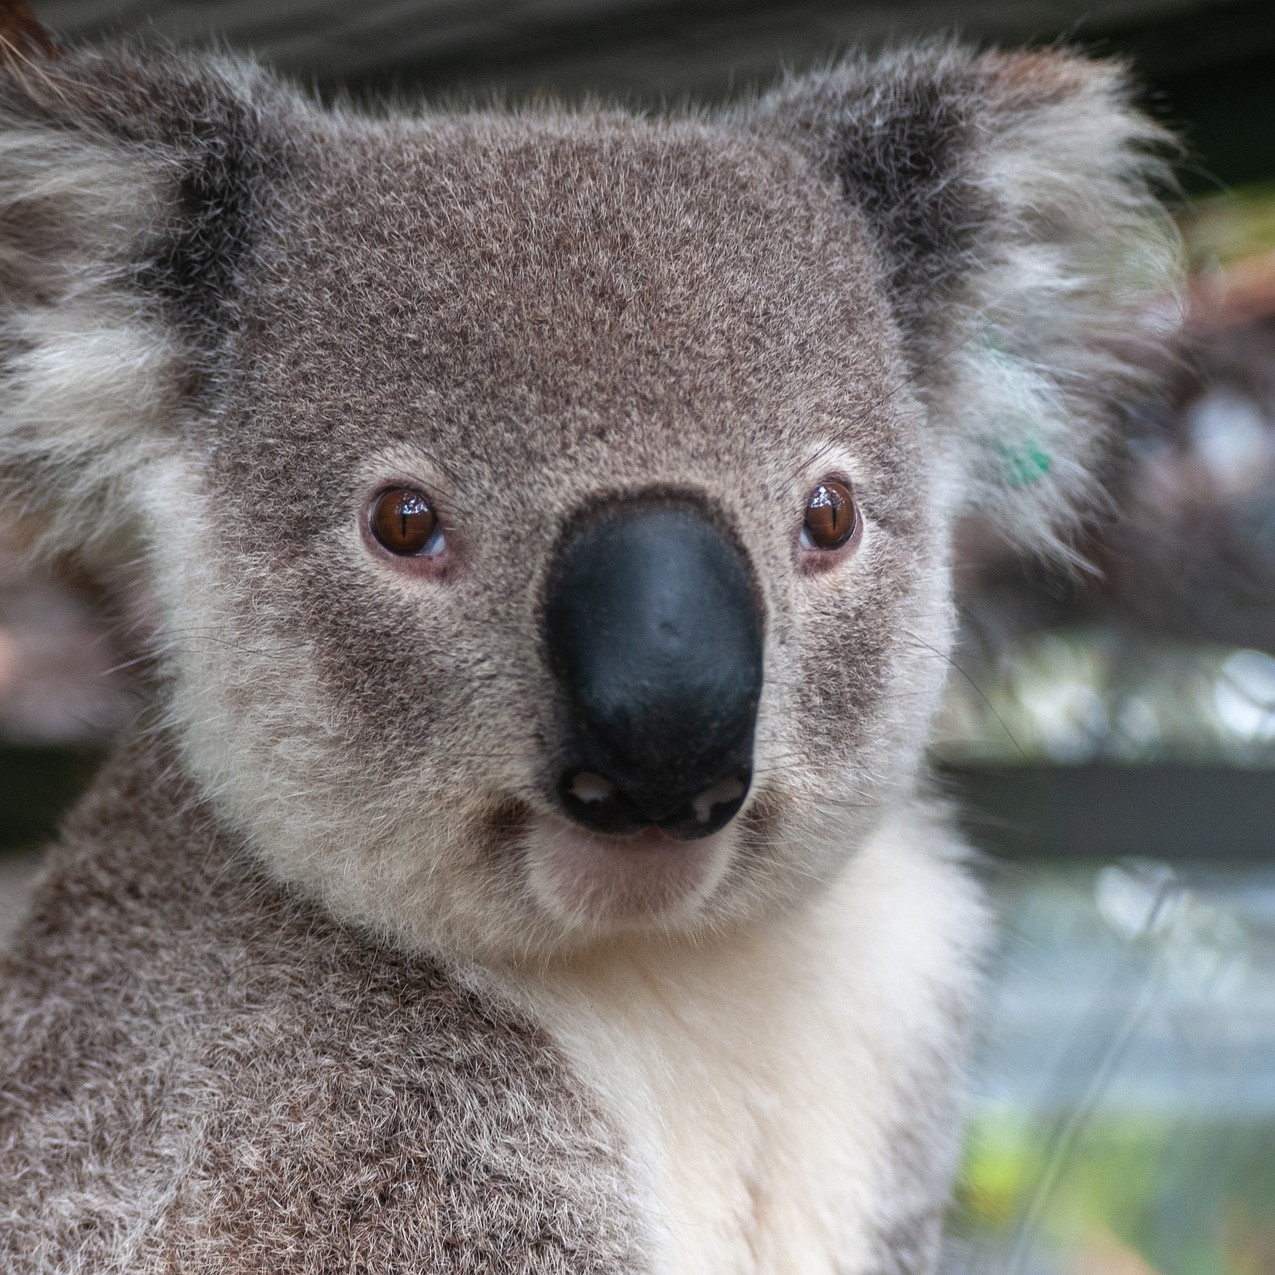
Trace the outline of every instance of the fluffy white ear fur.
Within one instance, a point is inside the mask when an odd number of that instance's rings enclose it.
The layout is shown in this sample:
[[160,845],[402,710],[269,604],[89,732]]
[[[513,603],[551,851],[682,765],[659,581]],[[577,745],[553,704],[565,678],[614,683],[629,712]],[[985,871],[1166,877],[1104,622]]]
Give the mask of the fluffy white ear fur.
[[1148,352],[1163,344],[1176,326],[1179,256],[1177,231],[1159,196],[1171,187],[1168,134],[1137,108],[1124,67],[1063,52],[973,54],[947,46],[852,61],[827,72],[789,82],[760,103],[760,119],[812,154],[864,214],[876,239],[919,389],[932,415],[934,447],[944,455],[953,513],[977,509],[1013,541],[1067,558],[1077,521],[1101,499],[1101,475],[1115,443],[1119,404],[1141,391]]
[[268,80],[248,62],[119,49],[58,57],[22,56],[0,66],[0,471],[6,516],[18,515],[38,550],[96,558],[131,538],[141,515],[137,494],[152,461],[173,453],[209,367],[208,355],[216,339],[205,316],[224,303],[241,235],[233,217],[252,190],[256,90]]
[[59,87],[38,64],[5,73],[11,82],[0,101],[0,440],[7,515],[20,514],[40,549],[94,554],[107,548],[129,521],[135,480],[157,448],[178,406],[176,387],[179,356],[149,297],[132,283],[135,265],[162,216],[165,182],[162,163],[142,148],[95,126],[86,114],[69,130],[45,113],[22,109],[23,81],[39,80],[38,97],[53,98]]

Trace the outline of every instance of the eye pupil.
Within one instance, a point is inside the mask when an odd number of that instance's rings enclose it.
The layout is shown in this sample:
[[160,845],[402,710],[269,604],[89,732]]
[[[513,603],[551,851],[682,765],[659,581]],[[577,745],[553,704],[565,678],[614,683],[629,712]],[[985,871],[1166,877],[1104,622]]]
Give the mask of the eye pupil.
[[829,479],[819,485],[808,502],[803,529],[810,546],[825,550],[836,549],[847,543],[856,532],[858,524],[857,510],[849,487],[843,482]]
[[414,556],[422,554],[435,541],[438,530],[438,518],[424,494],[414,489],[396,488],[384,492],[375,500],[371,515],[371,529],[378,542],[389,551],[399,556]]

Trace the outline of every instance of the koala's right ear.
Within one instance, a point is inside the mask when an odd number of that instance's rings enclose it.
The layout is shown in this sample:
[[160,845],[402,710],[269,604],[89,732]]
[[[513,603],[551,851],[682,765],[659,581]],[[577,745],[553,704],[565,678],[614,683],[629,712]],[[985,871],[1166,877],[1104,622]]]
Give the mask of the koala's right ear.
[[238,285],[262,215],[258,206],[267,170],[283,161],[260,127],[262,97],[283,91],[257,68],[235,62],[129,49],[59,55],[48,41],[9,27],[1,42],[7,55],[0,63],[0,469],[6,517],[16,517],[38,549],[95,556],[132,529],[142,479],[149,465],[180,445],[183,422],[209,393],[214,354],[225,337]]
[[1076,519],[1099,498],[1106,454],[1119,444],[1119,404],[1141,391],[1144,355],[1171,331],[1178,263],[1176,231],[1158,196],[1171,182],[1163,156],[1169,137],[1137,108],[1125,68],[1060,50],[978,54],[956,46],[936,45],[859,59],[781,85],[752,109],[752,126],[803,151],[860,215],[873,242],[917,390],[930,408],[932,450],[947,459],[952,506],[979,510],[1014,540],[1065,556]]

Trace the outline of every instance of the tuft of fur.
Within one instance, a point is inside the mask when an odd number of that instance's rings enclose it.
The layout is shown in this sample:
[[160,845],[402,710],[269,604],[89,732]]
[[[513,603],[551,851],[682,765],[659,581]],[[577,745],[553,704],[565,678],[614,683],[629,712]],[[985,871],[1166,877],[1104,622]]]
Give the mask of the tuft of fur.
[[285,113],[292,98],[254,65],[118,50],[109,55],[90,50],[64,59],[23,58],[0,73],[0,418],[4,425],[0,477],[7,489],[7,513],[24,515],[38,531],[36,551],[110,560],[134,544],[141,477],[178,442],[194,404],[208,405],[217,349],[237,323],[236,304],[270,172],[284,162],[272,137],[257,126],[262,109]]
[[[0,476],[46,552],[134,558],[156,599],[154,705],[67,831],[36,908],[0,975],[0,1251],[15,1272],[392,1270],[770,1275],[923,1275],[934,1268],[986,919],[949,814],[925,796],[924,752],[953,637],[950,537],[962,511],[991,508],[1021,540],[1060,550],[1118,428],[1117,400],[1137,378],[1129,342],[1175,251],[1155,195],[1157,130],[1131,107],[1123,72],[1064,54],[976,54],[944,47],[849,62],[728,112],[654,119],[600,109],[365,114],[323,108],[246,62],[117,47],[22,63],[0,74]],[[564,530],[585,510],[630,500],[675,501],[725,529],[754,575],[767,638],[751,791],[731,825],[695,843],[635,846],[573,831],[555,804],[564,714],[542,636],[545,583]],[[380,553],[367,527],[377,493],[404,484],[429,494],[450,550],[433,566]],[[828,475],[852,485],[863,525],[852,553],[813,559],[799,538],[807,501]]]

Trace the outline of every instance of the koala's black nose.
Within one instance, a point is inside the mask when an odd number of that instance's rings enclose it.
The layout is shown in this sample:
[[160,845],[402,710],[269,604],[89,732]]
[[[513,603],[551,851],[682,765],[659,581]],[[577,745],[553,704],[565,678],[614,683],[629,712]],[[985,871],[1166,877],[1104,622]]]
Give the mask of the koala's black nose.
[[558,795],[570,817],[595,830],[618,834],[656,823],[674,837],[693,838],[718,830],[740,809],[751,780],[753,735],[762,679],[761,617],[753,583],[741,552],[706,518],[689,509],[633,505],[601,512],[578,527],[561,547],[549,578],[545,628],[552,667],[565,693],[568,715],[567,762],[558,782]]

